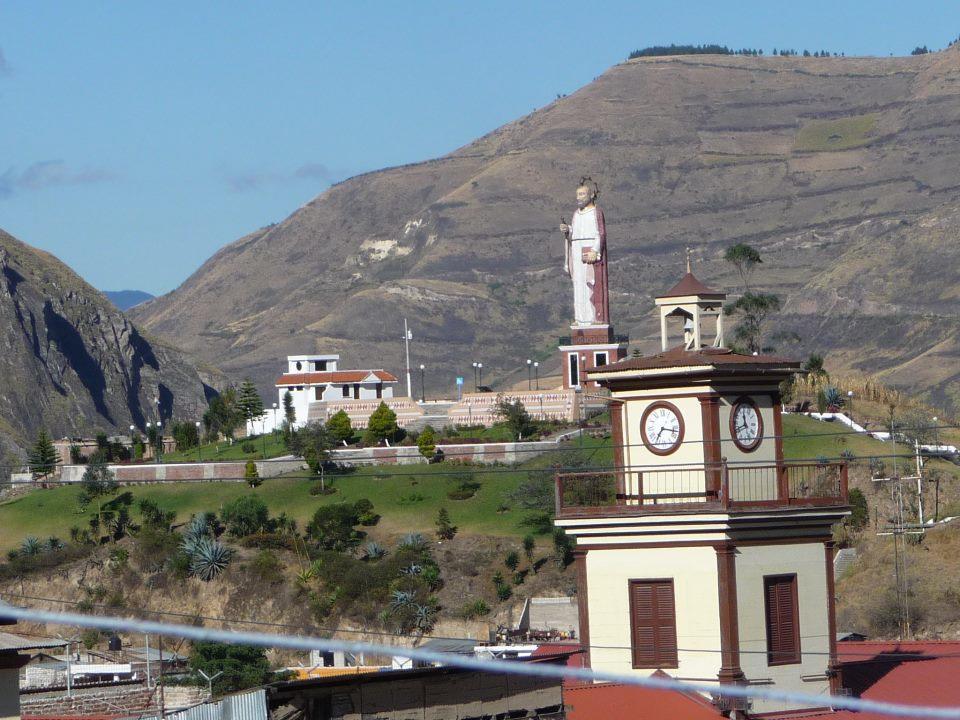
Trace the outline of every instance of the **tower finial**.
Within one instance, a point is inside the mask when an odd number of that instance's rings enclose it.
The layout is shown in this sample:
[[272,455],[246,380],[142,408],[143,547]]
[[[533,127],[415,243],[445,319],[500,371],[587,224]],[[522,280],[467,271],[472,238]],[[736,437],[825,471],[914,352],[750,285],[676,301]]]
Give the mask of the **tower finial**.
[[687,246],[686,251],[686,271],[689,275],[692,271],[691,266],[691,248]]

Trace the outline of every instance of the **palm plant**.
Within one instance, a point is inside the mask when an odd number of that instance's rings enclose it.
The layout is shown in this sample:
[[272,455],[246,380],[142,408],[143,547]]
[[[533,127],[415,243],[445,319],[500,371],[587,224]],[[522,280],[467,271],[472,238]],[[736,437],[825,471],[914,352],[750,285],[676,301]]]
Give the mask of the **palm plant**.
[[207,537],[202,537],[196,543],[191,557],[190,570],[191,574],[204,581],[210,581],[226,569],[232,557],[232,551],[224,545]]

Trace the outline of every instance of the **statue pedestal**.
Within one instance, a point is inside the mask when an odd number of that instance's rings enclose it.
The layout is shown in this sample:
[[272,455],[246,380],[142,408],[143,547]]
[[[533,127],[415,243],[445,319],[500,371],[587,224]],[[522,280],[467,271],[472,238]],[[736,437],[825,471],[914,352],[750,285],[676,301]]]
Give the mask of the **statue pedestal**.
[[628,335],[615,335],[612,325],[572,325],[570,335],[559,338],[558,349],[561,355],[561,368],[564,389],[589,388],[597,388],[598,384],[586,380],[586,373],[599,366],[609,364],[625,358],[627,353]]

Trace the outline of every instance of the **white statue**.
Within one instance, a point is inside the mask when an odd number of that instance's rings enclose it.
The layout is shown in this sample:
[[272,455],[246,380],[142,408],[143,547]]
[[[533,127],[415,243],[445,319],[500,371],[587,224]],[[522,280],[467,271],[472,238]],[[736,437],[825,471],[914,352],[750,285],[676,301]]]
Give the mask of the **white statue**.
[[577,208],[569,225],[561,218],[561,231],[565,238],[565,260],[564,269],[572,279],[574,294],[574,319],[577,326],[604,325],[609,323],[609,305],[607,285],[607,254],[605,224],[602,210],[595,204],[599,190],[590,178],[582,178],[576,192]]

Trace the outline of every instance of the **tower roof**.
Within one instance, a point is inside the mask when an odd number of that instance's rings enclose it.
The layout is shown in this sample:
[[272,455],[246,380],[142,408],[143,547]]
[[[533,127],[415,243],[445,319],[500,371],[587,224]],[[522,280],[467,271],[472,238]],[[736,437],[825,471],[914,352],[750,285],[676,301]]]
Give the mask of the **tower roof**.
[[681,280],[665,293],[658,296],[658,298],[665,298],[689,296],[704,296],[721,299],[727,296],[721,291],[709,288],[700,281],[688,270]]
[[800,361],[772,355],[749,355],[737,353],[725,348],[702,348],[698,350],[686,350],[682,345],[654,355],[636,358],[629,358],[589,371],[589,378],[601,381],[611,377],[642,376],[651,371],[657,375],[670,374],[688,374],[692,372],[705,372],[731,374],[789,374],[802,371]]

